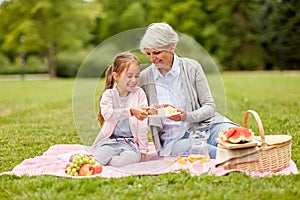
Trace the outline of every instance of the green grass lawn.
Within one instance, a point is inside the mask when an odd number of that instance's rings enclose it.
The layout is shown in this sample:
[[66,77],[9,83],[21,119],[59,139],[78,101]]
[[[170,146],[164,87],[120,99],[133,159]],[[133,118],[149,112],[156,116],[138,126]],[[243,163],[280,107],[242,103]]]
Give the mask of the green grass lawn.
[[[299,183],[300,175],[266,177],[262,178],[251,178],[241,173],[234,173],[220,177],[204,175],[191,177],[188,173],[182,172],[178,174],[165,174],[157,176],[138,176],[115,179],[94,178],[90,179],[77,179],[61,178],[50,176],[27,177],[7,176],[1,176],[0,199],[143,199],[267,199],[300,199]],[[78,135],[73,118],[72,105],[72,96],[74,79],[57,79],[55,80],[28,80],[18,81],[0,80],[0,172],[9,171],[25,159],[40,155],[53,145],[58,144],[78,144],[82,143]],[[245,110],[252,109],[257,111],[261,117],[266,134],[289,134],[293,136],[292,151],[292,157],[299,169],[300,165],[300,139],[300,95],[299,91],[300,79],[300,72],[285,73],[275,72],[254,72],[248,73],[234,72],[222,74],[227,96],[226,115],[237,123],[241,123]],[[255,123],[250,118],[249,127],[256,131]]]

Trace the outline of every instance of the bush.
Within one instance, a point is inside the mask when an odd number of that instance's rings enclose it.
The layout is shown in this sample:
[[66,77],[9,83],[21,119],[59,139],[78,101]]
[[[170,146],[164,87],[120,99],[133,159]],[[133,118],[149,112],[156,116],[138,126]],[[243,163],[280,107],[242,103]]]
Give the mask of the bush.
[[13,74],[20,73],[20,66],[14,65],[12,64],[6,56],[0,53],[0,74]]
[[48,69],[47,65],[40,57],[36,56],[31,56],[27,58],[25,68],[25,72],[30,74],[41,73],[48,73]]
[[29,74],[44,73],[48,73],[48,68],[45,62],[43,62],[42,58],[38,56],[35,55],[27,57],[26,59],[24,71],[22,71],[20,57],[17,57],[13,63],[9,61],[9,60],[5,55],[1,54],[0,55],[0,74],[17,74],[22,73]]
[[56,68],[57,72],[57,76],[62,77],[75,77],[79,68],[81,65],[85,57],[86,53],[85,51],[79,51],[75,52],[64,52],[59,54],[57,59]]

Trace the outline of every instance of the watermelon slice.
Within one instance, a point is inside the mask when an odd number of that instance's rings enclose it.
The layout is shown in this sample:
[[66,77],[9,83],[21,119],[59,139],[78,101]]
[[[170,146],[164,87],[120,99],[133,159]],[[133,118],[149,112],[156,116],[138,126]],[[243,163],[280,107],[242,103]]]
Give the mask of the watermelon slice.
[[228,141],[228,140],[236,131],[236,129],[232,128],[228,128],[230,129],[221,132],[220,136],[224,141]]
[[251,141],[254,135],[254,133],[249,129],[242,127],[232,127],[227,130],[223,131],[220,133],[220,137],[225,141],[227,141],[233,143],[243,143]]

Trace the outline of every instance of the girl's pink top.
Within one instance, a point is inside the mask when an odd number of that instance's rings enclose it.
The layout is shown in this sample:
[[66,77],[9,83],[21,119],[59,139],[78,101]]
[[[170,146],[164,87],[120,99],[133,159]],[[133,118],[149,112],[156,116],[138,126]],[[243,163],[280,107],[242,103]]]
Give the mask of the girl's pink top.
[[119,121],[124,119],[129,118],[130,128],[134,138],[137,143],[142,154],[148,152],[148,134],[149,130],[148,125],[148,120],[147,118],[142,121],[131,115],[130,110],[131,107],[148,107],[146,96],[144,92],[140,87],[136,87],[130,94],[125,107],[122,107],[122,103],[120,103],[119,98],[119,94],[116,87],[112,89],[107,89],[102,95],[101,102],[100,100],[101,113],[105,121],[93,145],[97,145],[98,143],[111,136],[118,122]]

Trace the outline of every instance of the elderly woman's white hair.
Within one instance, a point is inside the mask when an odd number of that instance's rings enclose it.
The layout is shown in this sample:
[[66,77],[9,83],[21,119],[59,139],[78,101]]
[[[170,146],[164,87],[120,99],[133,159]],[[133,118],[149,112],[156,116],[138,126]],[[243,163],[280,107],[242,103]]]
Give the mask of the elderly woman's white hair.
[[149,25],[140,43],[140,51],[144,53],[145,53],[145,49],[166,50],[175,50],[176,46],[178,42],[178,35],[169,24],[168,24],[164,22],[160,23],[153,23]]

